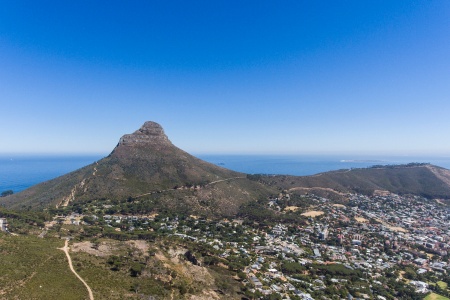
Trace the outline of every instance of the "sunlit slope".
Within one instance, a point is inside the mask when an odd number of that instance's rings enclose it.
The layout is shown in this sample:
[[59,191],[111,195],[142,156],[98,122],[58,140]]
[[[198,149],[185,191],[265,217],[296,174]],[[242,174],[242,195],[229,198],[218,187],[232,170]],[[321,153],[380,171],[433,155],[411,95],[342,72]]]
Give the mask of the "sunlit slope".
[[193,209],[197,208],[208,213],[214,213],[235,214],[240,205],[253,199],[266,196],[270,193],[266,187],[258,183],[247,179],[245,174],[232,171],[201,160],[174,146],[168,139],[160,125],[153,122],[146,122],[141,128],[132,134],[124,135],[110,155],[95,163],[63,176],[34,186],[18,194],[4,198],[0,201],[7,207],[15,209],[39,209],[47,207],[61,207],[77,201],[99,200],[122,200],[132,198],[147,198],[156,197],[168,205],[173,207],[188,206]]

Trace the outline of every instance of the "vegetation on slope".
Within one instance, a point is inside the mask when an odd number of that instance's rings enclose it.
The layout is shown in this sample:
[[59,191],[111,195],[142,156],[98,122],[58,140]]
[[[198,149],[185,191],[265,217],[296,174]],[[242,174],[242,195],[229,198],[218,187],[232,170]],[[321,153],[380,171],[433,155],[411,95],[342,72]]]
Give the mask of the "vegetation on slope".
[[434,174],[442,168],[425,164],[416,164],[392,166],[379,166],[368,168],[335,171],[323,173],[312,176],[250,176],[250,178],[265,184],[282,188],[287,190],[303,188],[305,192],[312,189],[316,189],[315,194],[328,189],[334,191],[334,196],[338,198],[340,193],[344,193],[353,192],[371,195],[377,190],[384,190],[398,194],[411,194],[418,195],[429,198],[450,198],[450,185]]
[[68,267],[65,255],[62,251],[57,249],[65,244],[62,240],[53,238],[47,239],[43,239],[33,236],[27,235],[13,236],[0,233],[1,272],[0,287],[0,298],[5,299],[53,299],[57,298],[66,299],[85,299],[88,295],[83,285],[73,274]]

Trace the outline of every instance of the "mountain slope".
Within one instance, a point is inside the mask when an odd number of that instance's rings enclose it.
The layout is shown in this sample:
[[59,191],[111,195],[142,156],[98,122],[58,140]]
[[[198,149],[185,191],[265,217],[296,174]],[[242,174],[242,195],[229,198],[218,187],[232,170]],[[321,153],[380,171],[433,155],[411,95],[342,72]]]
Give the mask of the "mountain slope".
[[303,193],[312,193],[327,197],[344,200],[349,192],[356,192],[370,195],[377,191],[387,191],[399,194],[414,194],[432,198],[450,199],[450,170],[427,164],[412,164],[397,166],[380,166],[363,169],[342,170],[323,173],[312,176],[276,176],[248,175],[226,169],[198,159],[173,145],[169,140],[159,124],[147,121],[140,129],[131,134],[124,135],[110,155],[95,163],[55,179],[34,186],[20,193],[0,199],[0,204],[13,209],[27,209],[59,208],[91,201],[122,203],[130,202],[142,213],[161,209],[186,213],[233,216],[238,212],[241,205],[253,200],[266,199],[270,195],[278,194],[280,189]]
[[97,199],[125,200],[131,198],[157,198],[161,204],[170,208],[187,206],[194,211],[198,210],[208,213],[235,214],[242,203],[247,202],[255,198],[268,195],[269,189],[258,183],[246,179],[246,175],[211,164],[194,157],[173,145],[169,140],[159,124],[152,122],[146,122],[140,129],[131,134],[124,135],[110,155],[95,163],[63,176],[34,186],[24,191],[1,200],[5,206],[16,209],[40,209],[46,207],[61,207],[79,201],[87,201]]
[[314,191],[337,196],[343,193],[354,192],[371,195],[376,191],[387,191],[399,194],[410,194],[419,195],[430,198],[450,198],[450,171],[440,167],[428,164],[407,164],[409,165],[387,166],[379,166],[368,168],[335,171],[322,173],[312,176],[276,176],[264,178],[260,180],[266,184],[293,190]]

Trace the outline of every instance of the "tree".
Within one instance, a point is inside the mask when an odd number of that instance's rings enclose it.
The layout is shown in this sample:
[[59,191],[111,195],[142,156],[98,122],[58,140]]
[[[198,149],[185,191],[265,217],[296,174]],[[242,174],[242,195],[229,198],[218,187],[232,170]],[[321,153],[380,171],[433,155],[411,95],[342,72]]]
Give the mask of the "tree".
[[1,194],[1,197],[5,197],[13,194],[14,193],[13,190],[6,190],[5,192],[4,190]]
[[122,264],[120,257],[113,255],[114,256],[110,256],[107,261],[108,264],[111,265],[111,270],[116,271],[118,271],[120,268]]
[[131,290],[133,291],[137,294],[140,290],[140,284],[138,283],[134,283],[133,285],[132,283]]
[[408,267],[406,268],[405,269],[405,274],[403,276],[408,279],[413,280],[415,280],[417,277],[417,273],[414,271],[415,270],[409,267]]
[[140,275],[141,274],[143,269],[143,265],[140,263],[134,263],[131,265],[130,272],[130,273],[132,277],[136,277]]
[[247,278],[246,274],[242,271],[239,271],[237,274],[239,278],[241,281]]

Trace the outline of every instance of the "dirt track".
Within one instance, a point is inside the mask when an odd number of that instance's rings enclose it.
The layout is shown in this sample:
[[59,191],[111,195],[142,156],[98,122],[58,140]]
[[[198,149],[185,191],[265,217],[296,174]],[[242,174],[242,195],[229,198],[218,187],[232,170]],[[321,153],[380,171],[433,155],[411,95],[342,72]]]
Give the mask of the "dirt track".
[[93,292],[92,291],[88,284],[84,281],[80,275],[74,270],[71,258],[69,252],[68,241],[66,238],[65,244],[63,248],[57,248],[64,251],[67,257],[70,269],[83,284],[84,284],[88,291],[90,300],[94,300]]

